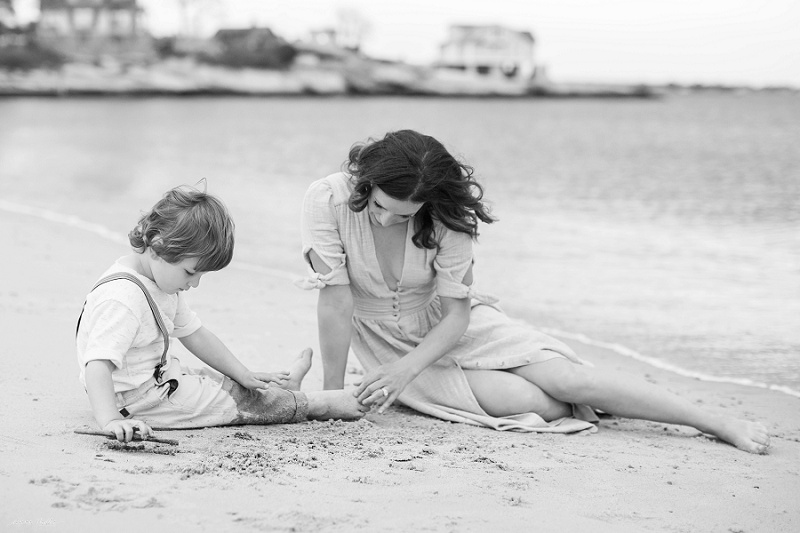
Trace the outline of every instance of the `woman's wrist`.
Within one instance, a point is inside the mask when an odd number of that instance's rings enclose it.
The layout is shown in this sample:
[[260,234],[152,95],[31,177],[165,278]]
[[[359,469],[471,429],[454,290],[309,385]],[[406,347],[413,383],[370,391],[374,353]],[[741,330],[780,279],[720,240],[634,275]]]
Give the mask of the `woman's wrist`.
[[407,378],[407,382],[409,382],[416,378],[424,369],[424,367],[420,367],[413,359],[407,356],[400,359],[394,363],[398,372],[402,374]]

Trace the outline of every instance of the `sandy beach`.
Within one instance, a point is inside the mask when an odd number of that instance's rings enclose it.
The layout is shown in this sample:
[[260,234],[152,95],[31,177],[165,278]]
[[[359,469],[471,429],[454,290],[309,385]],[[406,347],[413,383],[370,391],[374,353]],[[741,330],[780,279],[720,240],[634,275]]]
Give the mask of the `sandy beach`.
[[[3,331],[0,446],[0,531],[138,531],[156,528],[177,531],[553,531],[800,532],[800,399],[774,391],[694,380],[664,372],[604,350],[568,341],[585,359],[640,375],[713,410],[762,422],[771,430],[773,444],[768,456],[749,455],[689,428],[605,417],[594,435],[563,435],[506,433],[437,420],[398,406],[382,417],[372,413],[358,422],[314,422],[266,427],[254,426],[159,432],[159,436],[180,441],[178,446],[139,444],[121,446],[103,438],[74,434],[75,428],[95,428],[87,399],[78,381],[73,339],[75,322],[86,291],[106,265],[127,251],[125,247],[92,233],[36,217],[0,210],[0,221],[7,237],[1,265],[0,316]],[[250,368],[267,370],[283,368],[306,345],[317,349],[314,306],[316,295],[299,291],[288,280],[242,269],[234,262],[228,269],[208,275],[189,299],[201,318]],[[318,355],[303,387],[308,390],[321,388],[321,364]],[[355,359],[347,377],[350,385],[360,378]],[[186,365],[202,364],[187,355],[181,358]]]

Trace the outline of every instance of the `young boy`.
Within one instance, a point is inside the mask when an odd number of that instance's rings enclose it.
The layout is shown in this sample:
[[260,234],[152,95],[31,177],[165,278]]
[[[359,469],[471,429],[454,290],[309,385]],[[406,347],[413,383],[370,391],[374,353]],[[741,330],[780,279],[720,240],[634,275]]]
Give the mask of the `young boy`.
[[[213,196],[189,187],[179,187],[169,191],[128,235],[134,252],[117,260],[88,295],[77,330],[77,351],[81,380],[88,394],[95,418],[100,428],[115,435],[119,441],[129,442],[136,430],[144,438],[152,435],[151,427],[184,428],[227,425],[285,423],[314,419],[358,419],[367,411],[350,392],[343,391],[299,392],[301,382],[311,364],[311,352],[308,348],[298,357],[291,370],[272,373],[249,371],[212,332],[205,328],[186,302],[185,291],[198,286],[202,276],[208,272],[220,270],[231,262],[234,245],[234,225],[224,205]],[[180,361],[168,353],[169,337],[178,338],[187,349],[213,369],[188,369],[180,366]]]

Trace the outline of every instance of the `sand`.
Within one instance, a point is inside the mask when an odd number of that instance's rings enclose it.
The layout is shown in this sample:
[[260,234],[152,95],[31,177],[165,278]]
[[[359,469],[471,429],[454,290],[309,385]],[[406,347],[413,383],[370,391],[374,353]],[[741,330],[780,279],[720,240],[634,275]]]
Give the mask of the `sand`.
[[[175,531],[586,531],[757,532],[800,531],[800,399],[764,389],[697,381],[661,371],[601,349],[567,341],[586,359],[636,374],[719,412],[762,421],[771,431],[773,445],[768,456],[750,455],[686,427],[605,417],[594,435],[510,434],[434,419],[401,407],[354,422],[339,421],[158,432],[159,436],[180,441],[178,447],[150,443],[122,446],[102,438],[75,434],[76,428],[95,428],[88,401],[78,381],[73,341],[75,321],[87,289],[110,262],[127,252],[125,247],[80,229],[0,210],[0,220],[6,236],[0,268],[0,321],[3,339],[0,373],[0,531],[141,531],[156,528]],[[190,293],[191,303],[204,322],[252,369],[283,369],[304,346],[317,347],[313,294],[299,291],[288,280],[238,268],[235,261],[228,269],[205,276],[199,290]],[[321,364],[317,355],[303,387],[308,391],[321,388]],[[359,368],[354,361],[346,378],[349,384],[359,381]],[[186,353],[184,364],[201,365]]]

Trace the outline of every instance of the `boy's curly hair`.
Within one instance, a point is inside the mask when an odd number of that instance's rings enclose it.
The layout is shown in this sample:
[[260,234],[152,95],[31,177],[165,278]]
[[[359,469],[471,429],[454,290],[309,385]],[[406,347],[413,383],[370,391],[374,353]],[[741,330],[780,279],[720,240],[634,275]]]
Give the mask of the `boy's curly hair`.
[[216,197],[188,186],[172,188],[152,209],[141,217],[137,225],[128,235],[130,243],[136,252],[143,253],[150,247],[160,257],[169,263],[175,263],[188,258],[198,258],[196,271],[205,272],[221,270],[229,264],[233,256],[234,244],[234,224],[224,204]]

